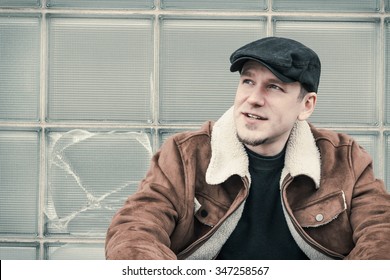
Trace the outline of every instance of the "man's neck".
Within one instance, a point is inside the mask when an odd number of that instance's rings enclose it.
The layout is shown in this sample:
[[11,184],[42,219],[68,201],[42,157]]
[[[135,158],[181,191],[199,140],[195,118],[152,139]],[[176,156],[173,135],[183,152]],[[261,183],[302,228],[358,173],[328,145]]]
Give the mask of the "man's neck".
[[247,144],[245,144],[245,147],[255,153],[262,156],[268,157],[277,155],[281,153],[285,147],[287,140],[285,143],[277,145],[275,144],[273,145],[264,143],[264,144],[256,146],[252,146]]

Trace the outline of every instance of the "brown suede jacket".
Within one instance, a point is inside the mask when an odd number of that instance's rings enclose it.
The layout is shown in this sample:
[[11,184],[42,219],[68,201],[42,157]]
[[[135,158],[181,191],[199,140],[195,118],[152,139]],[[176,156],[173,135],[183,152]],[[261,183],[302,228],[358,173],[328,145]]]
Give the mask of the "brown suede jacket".
[[[232,109],[229,109],[215,124],[208,122],[198,131],[177,134],[165,142],[153,158],[148,172],[136,193],[130,196],[124,206],[116,213],[108,230],[106,240],[106,259],[214,259],[219,251],[236,226],[240,218],[251,181],[248,169],[248,158],[243,146],[236,137]],[[352,139],[346,135],[316,128],[304,122],[297,122],[291,133],[286,149],[285,164],[280,181],[281,197],[287,223],[291,233],[297,244],[310,259],[390,259],[390,196],[387,192],[382,181],[375,179],[370,156]]]

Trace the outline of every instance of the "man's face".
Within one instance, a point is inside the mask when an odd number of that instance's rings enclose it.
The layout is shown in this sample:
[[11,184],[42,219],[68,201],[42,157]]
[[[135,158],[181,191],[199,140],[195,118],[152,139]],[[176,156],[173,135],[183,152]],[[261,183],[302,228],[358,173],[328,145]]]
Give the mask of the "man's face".
[[278,79],[268,68],[257,62],[250,60],[243,66],[234,104],[234,115],[237,134],[240,140],[250,149],[259,154],[266,156],[270,156],[275,155],[282,151],[293,127],[297,119],[302,120],[308,118],[314,108],[316,98],[314,93],[310,93],[302,99],[298,98],[302,87],[299,82],[289,83],[285,83]]

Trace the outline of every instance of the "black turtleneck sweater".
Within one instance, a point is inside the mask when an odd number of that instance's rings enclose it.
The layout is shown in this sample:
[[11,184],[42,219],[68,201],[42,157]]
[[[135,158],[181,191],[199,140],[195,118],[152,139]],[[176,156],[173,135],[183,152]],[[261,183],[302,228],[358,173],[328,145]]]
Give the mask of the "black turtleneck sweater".
[[278,155],[270,157],[261,156],[247,149],[249,160],[249,169],[252,181],[248,197],[245,204],[242,216],[237,226],[223,247],[217,259],[273,259],[277,260],[308,259],[295,242],[287,226],[281,204],[281,200],[279,183],[284,163],[284,150]]

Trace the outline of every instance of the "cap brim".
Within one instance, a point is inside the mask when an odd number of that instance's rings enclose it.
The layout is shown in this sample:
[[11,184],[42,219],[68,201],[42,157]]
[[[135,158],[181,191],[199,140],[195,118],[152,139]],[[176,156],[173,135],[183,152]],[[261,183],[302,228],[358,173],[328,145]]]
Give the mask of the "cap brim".
[[266,67],[278,78],[282,81],[288,83],[296,82],[296,81],[284,75],[277,71],[272,67],[263,61],[252,57],[241,57],[237,59],[231,64],[230,71],[233,72],[240,71],[241,73],[242,68],[247,61],[249,60],[253,60],[259,63],[260,63]]

